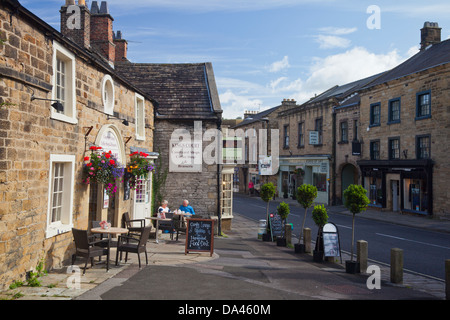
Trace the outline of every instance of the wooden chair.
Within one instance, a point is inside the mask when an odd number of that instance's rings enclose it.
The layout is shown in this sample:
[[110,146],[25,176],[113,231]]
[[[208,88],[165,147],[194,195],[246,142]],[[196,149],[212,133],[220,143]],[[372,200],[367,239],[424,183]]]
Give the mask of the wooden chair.
[[[129,230],[128,235],[130,235],[135,234],[137,237],[140,234],[145,226],[145,219],[135,219],[131,220],[128,212],[124,212],[122,218],[122,226],[128,229]],[[133,225],[136,223],[140,224],[137,226]]]
[[83,274],[85,274],[86,269],[89,258],[91,261],[92,268],[94,264],[93,259],[95,257],[107,256],[106,267],[107,265],[107,272],[109,269],[109,258],[110,254],[109,245],[109,241],[108,239],[92,241],[89,240],[88,231],[73,228],[72,231],[74,238],[76,248],[76,252],[72,256],[72,265],[75,262],[76,256],[80,256],[86,258]]
[[116,256],[116,266],[118,265],[118,261],[119,253],[120,251],[120,261],[122,258],[122,252],[126,252],[125,261],[127,263],[128,254],[129,252],[133,253],[137,253],[138,257],[139,264],[139,268],[141,268],[140,254],[144,251],[146,259],[146,263],[148,266],[148,258],[146,248],[146,244],[150,234],[151,226],[143,228],[138,238],[129,235],[125,236],[119,236],[118,239],[117,249]]

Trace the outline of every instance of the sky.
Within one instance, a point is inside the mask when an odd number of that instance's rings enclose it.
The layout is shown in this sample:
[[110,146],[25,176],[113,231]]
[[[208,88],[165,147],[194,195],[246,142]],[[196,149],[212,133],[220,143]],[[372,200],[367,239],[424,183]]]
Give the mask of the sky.
[[[442,40],[450,39],[450,2],[446,0],[434,0],[429,2],[413,0],[196,0],[108,0],[109,12],[114,19],[113,29],[122,31],[123,38],[129,41],[128,60],[137,63],[193,63],[212,62],[224,118],[231,119],[242,117],[245,110],[261,111],[280,105],[283,99],[293,99],[300,104],[336,85],[342,85],[391,69],[418,52],[420,40],[420,31],[425,21],[438,22],[442,30]],[[21,0],[21,4],[59,31],[60,30],[59,11],[65,0]],[[91,1],[87,1],[90,8]]]

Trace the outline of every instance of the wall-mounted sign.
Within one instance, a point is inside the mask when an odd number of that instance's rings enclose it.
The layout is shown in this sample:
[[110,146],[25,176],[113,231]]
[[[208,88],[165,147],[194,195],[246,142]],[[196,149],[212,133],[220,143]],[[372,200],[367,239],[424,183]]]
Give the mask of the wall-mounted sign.
[[318,145],[319,143],[319,132],[317,131],[310,131],[309,134],[309,144],[312,145]]
[[260,156],[259,158],[259,162],[258,166],[259,170],[259,175],[272,175],[272,156]]

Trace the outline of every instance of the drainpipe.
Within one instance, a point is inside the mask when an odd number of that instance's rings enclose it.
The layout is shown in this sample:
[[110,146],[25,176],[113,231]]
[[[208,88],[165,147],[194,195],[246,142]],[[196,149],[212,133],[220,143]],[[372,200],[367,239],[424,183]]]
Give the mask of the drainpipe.
[[[222,194],[221,185],[221,165],[220,163],[222,159],[218,158],[217,167],[217,202],[218,222],[218,233],[219,237],[222,234],[221,229],[221,219],[222,215],[221,208],[221,198]],[[217,128],[220,133],[221,131],[222,117],[220,116],[217,121]],[[222,142],[217,140],[218,146],[217,150],[220,150],[220,145]]]
[[337,177],[336,170],[336,114],[335,107],[333,107],[332,110],[332,160],[331,158],[333,169],[332,182],[331,187],[332,185],[332,205],[336,205],[336,175]]

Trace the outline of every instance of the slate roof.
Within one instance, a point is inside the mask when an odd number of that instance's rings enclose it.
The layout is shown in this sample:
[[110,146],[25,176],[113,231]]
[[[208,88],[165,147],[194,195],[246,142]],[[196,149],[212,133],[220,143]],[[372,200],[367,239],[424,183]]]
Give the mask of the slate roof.
[[159,64],[121,63],[116,65],[116,70],[132,83],[151,96],[157,101],[155,108],[157,119],[172,119],[199,120],[206,119],[215,120],[221,118],[222,111],[218,95],[211,63],[171,64]]
[[384,74],[380,77],[363,88],[366,89],[381,84],[397,79],[431,68],[448,63],[450,63],[450,39],[433,45],[422,51],[421,51],[409,59]]
[[266,117],[270,114],[275,111],[282,106],[280,105],[281,106],[274,107],[263,111],[256,114],[251,114],[253,115],[249,116],[237,125],[233,127],[233,129],[236,128],[260,121],[261,120]]

